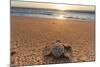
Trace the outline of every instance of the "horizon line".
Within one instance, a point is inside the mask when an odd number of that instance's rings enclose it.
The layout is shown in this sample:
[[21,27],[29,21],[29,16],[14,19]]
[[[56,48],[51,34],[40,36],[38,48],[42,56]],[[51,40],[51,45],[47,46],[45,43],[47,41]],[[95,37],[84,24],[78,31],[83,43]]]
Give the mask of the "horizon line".
[[[63,11],[61,10],[55,9],[42,8],[33,8],[29,7],[31,8],[25,7],[19,7],[15,6],[13,7],[12,5],[11,9],[15,8],[19,8],[28,9],[35,9],[40,10],[38,9],[42,10],[40,9],[47,10],[52,10],[59,11]],[[69,11],[74,12],[72,11],[77,12],[90,12],[94,13],[96,11],[84,10],[63,10],[64,11]]]

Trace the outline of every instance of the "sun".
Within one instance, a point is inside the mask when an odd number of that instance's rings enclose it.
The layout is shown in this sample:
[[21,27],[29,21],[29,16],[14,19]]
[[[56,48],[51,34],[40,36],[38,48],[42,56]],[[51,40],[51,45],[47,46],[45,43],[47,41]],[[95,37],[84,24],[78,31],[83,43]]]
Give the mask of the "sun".
[[62,4],[59,4],[55,7],[57,7],[57,9],[62,10],[66,10],[66,5]]
[[73,5],[63,4],[56,4],[55,7],[56,9],[64,11],[65,10],[71,10],[75,8]]

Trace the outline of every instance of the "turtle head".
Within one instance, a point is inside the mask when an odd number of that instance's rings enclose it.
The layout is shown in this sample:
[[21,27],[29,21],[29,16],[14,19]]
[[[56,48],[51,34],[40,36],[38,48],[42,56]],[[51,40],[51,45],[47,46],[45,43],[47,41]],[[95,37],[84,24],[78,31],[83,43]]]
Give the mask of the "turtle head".
[[61,41],[59,40],[57,40],[55,41],[61,43]]

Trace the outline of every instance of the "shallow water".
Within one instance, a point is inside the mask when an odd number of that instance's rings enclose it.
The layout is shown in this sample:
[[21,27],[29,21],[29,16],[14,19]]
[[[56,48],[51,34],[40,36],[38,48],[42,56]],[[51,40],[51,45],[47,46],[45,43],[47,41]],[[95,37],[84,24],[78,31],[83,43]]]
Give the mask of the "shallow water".
[[70,19],[75,19],[88,20],[93,20],[94,22],[95,18],[95,12],[83,11],[60,11],[56,10],[44,9],[28,8],[19,8],[13,7],[15,8],[11,8],[11,16],[29,16],[36,17],[49,18],[63,19],[72,18]]

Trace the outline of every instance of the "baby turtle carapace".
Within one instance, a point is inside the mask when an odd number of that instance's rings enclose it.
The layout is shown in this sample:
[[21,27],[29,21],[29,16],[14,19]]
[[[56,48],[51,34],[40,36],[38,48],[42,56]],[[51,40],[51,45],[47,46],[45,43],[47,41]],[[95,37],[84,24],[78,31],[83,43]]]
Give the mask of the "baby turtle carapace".
[[69,58],[72,56],[72,47],[68,44],[64,44],[59,41],[61,40],[56,40],[56,43],[55,41],[51,47],[50,49],[47,45],[44,49],[44,54],[45,56],[52,55],[56,58],[58,58],[62,56]]

